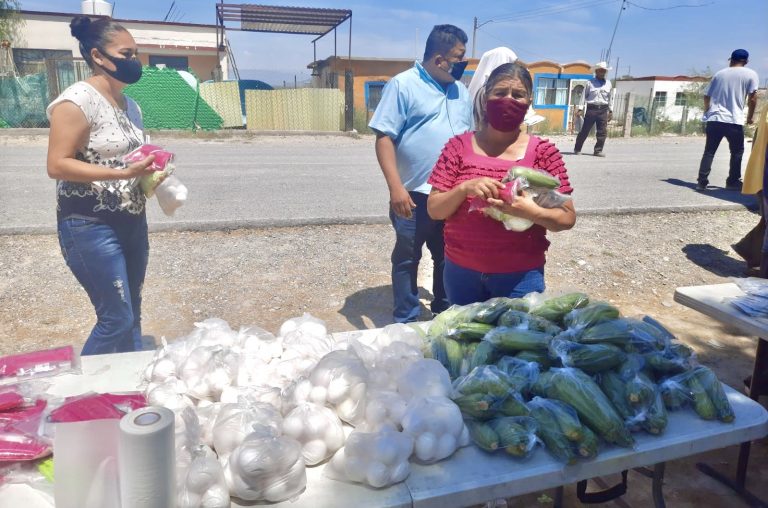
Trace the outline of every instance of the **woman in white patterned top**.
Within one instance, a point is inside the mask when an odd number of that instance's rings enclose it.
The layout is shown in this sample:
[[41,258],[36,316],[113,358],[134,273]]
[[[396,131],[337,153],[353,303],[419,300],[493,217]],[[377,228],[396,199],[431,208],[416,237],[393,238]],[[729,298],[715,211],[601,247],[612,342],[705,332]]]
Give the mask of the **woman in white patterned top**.
[[126,29],[108,18],[92,19],[77,15],[70,24],[72,34],[80,43],[81,54],[93,71],[93,76],[68,88],[47,107],[50,129],[47,163],[48,176],[57,180],[57,227],[60,246],[67,264],[88,295],[95,309],[97,321],[82,350],[83,355],[133,351],[141,348],[141,292],[146,270],[149,250],[144,196],[139,185],[139,178],[151,172],[152,156],[128,166],[121,158],[144,143],[141,111],[137,104],[122,93],[125,86],[140,80],[142,69],[134,39]]

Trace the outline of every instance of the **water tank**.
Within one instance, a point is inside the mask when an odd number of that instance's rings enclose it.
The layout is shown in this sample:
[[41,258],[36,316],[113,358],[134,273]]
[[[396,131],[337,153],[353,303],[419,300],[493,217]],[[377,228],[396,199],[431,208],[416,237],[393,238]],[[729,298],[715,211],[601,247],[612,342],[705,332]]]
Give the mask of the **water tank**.
[[105,0],[83,0],[81,3],[81,13],[87,15],[98,15],[111,17],[113,13],[113,5]]

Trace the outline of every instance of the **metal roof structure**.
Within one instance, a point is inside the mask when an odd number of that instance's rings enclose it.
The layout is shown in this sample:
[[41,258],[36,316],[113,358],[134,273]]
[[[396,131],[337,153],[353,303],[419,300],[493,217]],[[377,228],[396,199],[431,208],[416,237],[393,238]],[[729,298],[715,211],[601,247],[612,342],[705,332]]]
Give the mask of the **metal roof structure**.
[[314,55],[316,61],[316,41],[333,31],[334,35],[334,57],[337,53],[336,28],[348,19],[349,23],[349,34],[348,53],[351,58],[352,11],[347,9],[310,8],[253,4],[229,4],[221,0],[216,5],[217,42],[220,50],[224,51],[224,30],[233,30],[300,35],[313,35],[318,36],[312,40]]

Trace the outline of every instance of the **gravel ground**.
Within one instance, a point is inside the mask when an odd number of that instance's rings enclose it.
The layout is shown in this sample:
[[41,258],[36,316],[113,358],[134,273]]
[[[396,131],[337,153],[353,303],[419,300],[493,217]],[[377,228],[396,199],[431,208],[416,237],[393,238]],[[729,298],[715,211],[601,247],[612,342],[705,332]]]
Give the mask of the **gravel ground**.
[[[144,293],[144,333],[173,338],[189,333],[194,322],[209,317],[224,318],[234,327],[254,324],[275,331],[284,320],[307,311],[327,321],[331,332],[382,326],[391,320],[390,255],[394,235],[388,225],[287,228],[212,232],[153,233],[150,237],[151,253]],[[735,335],[734,331],[672,301],[675,287],[724,282],[731,276],[741,276],[745,265],[729,247],[756,223],[756,215],[746,211],[583,216],[572,231],[549,235],[552,242],[546,272],[547,288],[557,291],[577,289],[617,305],[626,316],[649,314],[668,326],[680,339],[695,349],[702,362],[712,367],[726,383],[737,388],[749,370],[754,356],[754,339]],[[64,264],[55,236],[17,236],[0,236],[0,355],[66,344],[81,345],[93,324],[93,313],[88,299]],[[669,506],[743,506],[728,490],[695,471],[694,458],[669,464],[665,491]],[[751,477],[756,491],[768,498],[768,486],[755,482],[768,476],[768,450],[764,441],[754,445]],[[649,506],[650,482],[634,473],[628,501],[634,506]],[[734,447],[705,456],[733,470],[737,451]],[[429,298],[429,262],[424,263],[421,274],[424,297]],[[514,500],[512,506],[530,506],[537,503],[535,495]]]

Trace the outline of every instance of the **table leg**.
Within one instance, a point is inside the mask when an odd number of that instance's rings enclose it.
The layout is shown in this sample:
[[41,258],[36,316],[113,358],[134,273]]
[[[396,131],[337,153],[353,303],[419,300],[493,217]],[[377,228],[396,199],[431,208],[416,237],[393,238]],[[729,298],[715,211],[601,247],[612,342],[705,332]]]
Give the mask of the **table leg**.
[[[751,446],[751,442],[745,442],[740,445],[735,481],[729,477],[717,471],[707,464],[701,463],[696,464],[697,468],[702,472],[729,487],[753,508],[768,508],[768,504],[757,497],[746,489],[746,479]],[[763,338],[758,338],[752,377],[748,396],[756,402],[760,396],[766,394],[763,388],[766,384],[765,374],[768,369],[768,342]]]
[[654,508],[665,508],[665,502],[663,496],[663,481],[665,469],[665,462],[655,464],[653,472],[653,480],[652,489],[654,504]]
[[555,494],[553,506],[555,508],[562,508],[563,504],[564,494],[564,488],[565,487],[561,486],[555,489]]

